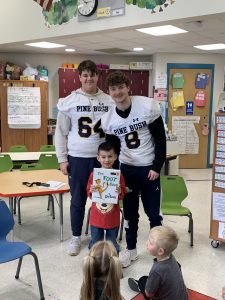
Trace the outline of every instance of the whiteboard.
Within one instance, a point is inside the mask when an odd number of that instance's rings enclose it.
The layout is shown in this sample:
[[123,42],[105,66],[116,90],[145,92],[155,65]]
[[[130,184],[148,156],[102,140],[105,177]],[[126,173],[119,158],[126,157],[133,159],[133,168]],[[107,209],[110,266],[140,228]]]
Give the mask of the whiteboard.
[[7,102],[8,118],[8,122],[9,128],[24,129],[37,129],[41,127],[41,102],[40,87],[7,87]]

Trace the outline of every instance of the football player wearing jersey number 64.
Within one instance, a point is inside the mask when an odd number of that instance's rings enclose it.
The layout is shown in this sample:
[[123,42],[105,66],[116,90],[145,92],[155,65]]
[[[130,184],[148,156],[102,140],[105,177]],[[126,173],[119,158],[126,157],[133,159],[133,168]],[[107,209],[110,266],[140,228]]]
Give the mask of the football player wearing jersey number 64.
[[70,214],[71,218],[72,238],[68,248],[68,255],[78,255],[81,247],[81,234],[85,210],[87,195],[86,188],[89,176],[94,167],[100,166],[96,158],[98,147],[105,139],[105,135],[101,127],[100,118],[114,104],[110,97],[97,87],[98,76],[98,72],[96,64],[88,59],[79,64],[78,69],[81,88],[74,91],[67,97],[59,99],[58,108],[59,112],[57,118],[57,122],[55,140],[56,152],[62,173],[69,176],[69,182],[71,194]]
[[112,107],[101,119],[102,128],[111,140],[113,139],[116,145],[120,140],[120,150],[119,159],[121,166],[121,171],[124,176],[126,185],[131,191],[125,195],[123,203],[125,222],[127,250],[120,252],[120,260],[123,267],[129,266],[132,262],[138,258],[136,246],[139,216],[139,195],[141,195],[144,210],[150,221],[150,228],[161,225],[162,217],[160,214],[160,170],[166,158],[166,139],[163,121],[160,112],[160,108],[157,101],[147,97],[139,96],[129,96],[129,90],[130,80],[122,71],[116,71],[108,75],[106,82],[110,94],[117,107]]

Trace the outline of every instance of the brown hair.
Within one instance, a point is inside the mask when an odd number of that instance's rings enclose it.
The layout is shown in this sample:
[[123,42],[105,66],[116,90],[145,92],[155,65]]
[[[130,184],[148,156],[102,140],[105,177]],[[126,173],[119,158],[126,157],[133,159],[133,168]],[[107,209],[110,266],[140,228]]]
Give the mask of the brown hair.
[[84,60],[86,61],[83,61],[79,64],[78,69],[79,75],[81,75],[83,71],[87,71],[91,72],[92,75],[96,74],[96,75],[98,74],[98,70],[96,65],[93,61],[89,60]]
[[110,142],[106,141],[102,143],[101,143],[98,148],[98,153],[99,155],[100,151],[108,151],[106,152],[113,150],[115,154],[116,152],[115,148]]
[[115,248],[110,241],[100,241],[93,245],[90,251],[89,255],[84,258],[83,271],[84,276],[80,295],[80,300],[95,300],[96,280],[101,279],[104,283],[102,294],[100,298],[102,300],[106,299],[113,300],[124,300],[120,293],[120,280],[122,272],[121,269],[121,265]]
[[107,88],[111,86],[118,86],[116,85],[126,84],[126,86],[129,86],[130,82],[130,80],[128,76],[124,73],[120,71],[116,71],[114,72],[109,74],[106,79],[106,86]]
[[168,255],[172,253],[177,247],[179,239],[176,233],[172,228],[164,226],[156,226],[150,230],[150,234],[153,238],[158,248],[163,248],[166,255]]

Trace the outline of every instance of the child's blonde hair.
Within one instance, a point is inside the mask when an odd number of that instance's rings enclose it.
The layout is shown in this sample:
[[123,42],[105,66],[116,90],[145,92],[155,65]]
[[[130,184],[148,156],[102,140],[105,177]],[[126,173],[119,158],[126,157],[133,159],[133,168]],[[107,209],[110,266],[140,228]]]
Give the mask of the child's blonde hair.
[[164,226],[156,226],[150,230],[150,234],[153,238],[158,248],[163,248],[166,255],[168,255],[172,253],[177,247],[179,239],[176,233],[172,228]]
[[110,241],[100,241],[93,245],[90,251],[89,255],[84,258],[83,272],[84,276],[82,285],[81,289],[80,300],[95,300],[96,282],[97,279],[101,279],[104,283],[104,285],[100,299],[102,300],[106,299],[113,300],[124,300],[120,293],[120,280],[122,272],[120,262],[117,253],[116,249]]

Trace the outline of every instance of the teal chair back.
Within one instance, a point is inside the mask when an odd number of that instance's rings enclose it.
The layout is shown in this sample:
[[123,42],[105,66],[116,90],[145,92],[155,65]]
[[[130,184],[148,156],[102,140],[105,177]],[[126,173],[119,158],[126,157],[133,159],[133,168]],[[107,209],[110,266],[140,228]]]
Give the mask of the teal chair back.
[[24,145],[14,145],[10,147],[9,152],[28,152],[28,150],[26,146]]
[[13,169],[13,163],[11,159],[10,155],[6,154],[1,154],[0,152],[0,173],[10,171]]
[[190,245],[193,246],[193,221],[192,214],[189,208],[183,206],[182,203],[184,199],[188,196],[188,191],[184,180],[183,177],[179,176],[161,176],[160,180],[161,184],[162,197],[161,200],[161,210],[164,215],[187,216],[189,219],[189,224],[188,231],[190,234]]
[[53,145],[41,145],[40,150],[40,152],[42,152],[55,151],[55,146]]
[[58,161],[56,155],[57,154],[53,154],[48,153],[44,154],[41,154],[39,158],[38,163],[42,165],[44,169],[59,169],[59,166]]

